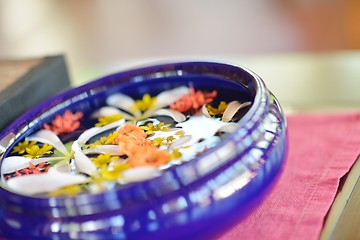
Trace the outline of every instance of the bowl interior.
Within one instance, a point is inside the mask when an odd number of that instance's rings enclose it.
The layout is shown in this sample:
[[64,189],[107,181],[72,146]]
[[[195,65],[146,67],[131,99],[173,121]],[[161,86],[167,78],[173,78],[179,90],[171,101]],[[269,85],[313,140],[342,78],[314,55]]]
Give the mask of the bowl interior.
[[[222,101],[230,102],[235,100],[241,102],[251,102],[255,99],[254,90],[241,82],[236,82],[228,79],[224,76],[215,75],[210,73],[192,73],[168,76],[159,73],[145,76],[140,75],[135,76],[128,80],[122,76],[111,76],[65,93],[49,100],[20,118],[17,123],[22,122],[26,124],[21,128],[20,124],[9,127],[16,135],[13,141],[8,147],[2,158],[5,158],[12,155],[13,148],[28,137],[43,128],[45,124],[50,124],[53,119],[69,110],[74,113],[80,111],[85,115],[82,119],[80,128],[70,133],[58,135],[62,142],[65,143],[76,140],[83,131],[94,126],[96,123],[97,119],[92,117],[93,112],[106,105],[106,99],[113,94],[120,93],[127,95],[134,99],[141,99],[145,93],[155,96],[162,92],[182,86],[192,87],[204,91],[217,91],[217,96],[213,103],[216,107]],[[1,178],[4,180],[4,173]],[[242,114],[247,113],[244,110]],[[212,151],[216,150],[215,146]]]

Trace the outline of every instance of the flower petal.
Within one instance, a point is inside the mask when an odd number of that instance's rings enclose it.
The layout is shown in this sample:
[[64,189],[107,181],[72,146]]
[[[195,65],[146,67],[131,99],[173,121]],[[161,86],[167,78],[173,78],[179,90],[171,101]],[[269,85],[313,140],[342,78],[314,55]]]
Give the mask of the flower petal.
[[84,145],[89,139],[101,133],[111,129],[113,128],[117,128],[121,126],[125,123],[125,119],[121,119],[121,120],[111,123],[101,127],[94,127],[89,129],[85,131],[78,137],[77,141],[80,146]]
[[223,132],[232,133],[236,131],[236,129],[240,126],[236,123],[231,123],[224,125],[219,128],[218,131]]
[[169,149],[173,149],[177,148],[182,145],[188,142],[192,139],[192,136],[188,135],[186,135],[174,141],[169,147]]
[[170,109],[160,109],[154,112],[155,117],[157,115],[161,115],[168,116],[172,118],[177,122],[184,122],[186,120],[186,116],[180,112]]
[[14,172],[17,170],[20,170],[25,168],[28,167],[30,162],[34,164],[35,165],[39,164],[39,163],[62,159],[62,157],[57,157],[41,158],[35,159],[27,158],[19,156],[11,156],[4,159],[3,160],[1,167],[1,170],[2,174],[6,174]]
[[87,174],[91,176],[96,174],[97,173],[97,169],[93,162],[83,153],[77,141],[73,141],[75,142],[72,145],[72,149],[74,152],[74,161],[76,169],[80,172]]
[[174,102],[178,100],[184,95],[189,94],[190,91],[188,87],[184,86],[182,86],[173,89],[161,92],[156,98],[156,102],[154,107],[155,109],[159,109],[169,105]]
[[29,163],[32,159],[19,156],[11,156],[4,159],[3,160],[1,166],[1,170],[2,174],[6,174],[14,172],[17,170],[19,170],[28,167]]
[[64,173],[70,173],[71,171],[71,165],[68,164],[68,161],[62,161],[64,162],[60,162],[56,164],[48,170],[48,172],[52,171],[56,171]]
[[52,145],[55,148],[66,156],[67,156],[70,154],[68,150],[67,150],[65,146],[59,138],[55,133],[49,130],[44,129],[37,132],[29,137],[27,137],[27,140],[31,141],[35,141]]
[[132,98],[127,95],[120,93],[116,93],[111,95],[106,99],[106,101],[107,105],[112,106],[126,110],[127,110],[131,109],[135,102],[133,98]]
[[107,105],[119,108],[131,113],[135,113],[133,114],[135,115],[139,115],[141,114],[140,111],[136,111],[134,112],[133,105],[134,107],[135,103],[134,99],[133,99],[127,95],[120,93],[115,93],[117,94],[110,95],[107,99],[106,101]]
[[[223,122],[218,119],[211,118],[207,118],[204,116],[193,116],[193,117],[186,121],[181,123],[179,123],[175,126],[180,127],[181,127],[185,135],[191,135],[192,137],[191,142],[187,144],[190,145],[197,143],[200,139],[206,139],[214,135],[218,129],[224,125],[229,124],[224,122]],[[206,129],[206,131],[203,130]]]
[[6,183],[10,189],[22,194],[30,195],[47,192],[50,192],[66,186],[83,183],[87,181],[86,177],[82,175],[76,175],[68,173],[63,173],[53,170],[46,173],[38,174],[24,175],[16,177],[9,179]]
[[94,118],[98,118],[102,117],[107,116],[118,114],[119,114],[125,119],[130,120],[135,118],[126,112],[114,107],[109,106],[105,106],[103,107],[102,107],[98,110],[93,113],[92,116]]
[[229,122],[240,109],[248,106],[251,105],[251,102],[247,102],[241,103],[237,101],[231,101],[228,106],[225,110],[222,117],[222,121],[225,122]]
[[85,131],[78,137],[77,141],[80,146],[85,145],[88,140],[98,134],[100,128],[101,130],[101,127],[94,127],[92,128],[91,128]]
[[121,111],[117,108],[109,106],[105,106],[103,107],[102,107],[93,113],[92,116],[94,118],[98,118],[109,115],[121,114]]
[[118,145],[101,145],[93,148],[90,148],[83,150],[84,155],[85,154],[101,154],[110,153],[110,155],[117,156],[124,155],[124,154],[120,149]]
[[150,166],[143,166],[141,167],[137,167],[128,169],[122,172],[122,176],[123,178],[126,183],[137,182],[147,180],[155,177],[159,175],[160,173],[161,172],[157,168]]
[[206,104],[202,106],[201,111],[202,115],[208,118],[212,118],[211,117],[206,107]]

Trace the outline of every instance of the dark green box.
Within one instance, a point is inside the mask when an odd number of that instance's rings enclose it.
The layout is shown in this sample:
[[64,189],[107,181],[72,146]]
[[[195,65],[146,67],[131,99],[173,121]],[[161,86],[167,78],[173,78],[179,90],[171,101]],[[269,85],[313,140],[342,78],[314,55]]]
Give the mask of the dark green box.
[[0,60],[0,131],[10,124],[15,119],[35,105],[44,100],[70,87],[70,82],[64,57],[61,55],[37,59],[15,60],[8,60],[4,61]]

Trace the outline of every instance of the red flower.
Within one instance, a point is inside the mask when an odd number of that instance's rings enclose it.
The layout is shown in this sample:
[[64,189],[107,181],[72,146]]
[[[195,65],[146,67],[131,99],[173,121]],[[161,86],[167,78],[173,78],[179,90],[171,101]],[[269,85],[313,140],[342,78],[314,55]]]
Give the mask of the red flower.
[[43,162],[39,164],[36,166],[32,163],[30,162],[28,167],[20,170],[16,170],[15,172],[15,176],[27,175],[32,174],[39,174],[47,172],[51,166],[50,165],[46,166],[46,162]]
[[190,88],[190,93],[186,95],[182,96],[182,98],[175,102],[171,104],[170,105],[171,110],[172,109],[180,112],[197,111],[204,105],[213,101],[213,100],[217,95],[217,91],[215,90],[211,92],[195,91],[193,87]]
[[56,134],[66,133],[70,133],[79,128],[80,126],[80,122],[79,120],[83,117],[83,113],[81,112],[76,112],[74,115],[71,111],[67,110],[66,110],[63,116],[59,115],[57,115],[53,121],[52,120],[51,125],[46,124],[45,122],[44,127],[44,128],[52,131]]

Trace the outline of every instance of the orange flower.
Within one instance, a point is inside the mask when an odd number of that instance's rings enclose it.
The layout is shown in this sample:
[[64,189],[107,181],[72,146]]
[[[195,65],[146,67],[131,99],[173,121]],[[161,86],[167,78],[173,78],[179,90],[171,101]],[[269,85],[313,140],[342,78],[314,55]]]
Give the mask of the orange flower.
[[120,150],[129,156],[133,154],[133,152],[138,151],[138,148],[144,146],[150,146],[151,142],[147,139],[146,140],[147,135],[146,132],[139,127],[135,125],[131,124],[126,124],[118,130],[118,134],[119,133],[117,137],[114,141],[114,143],[119,145]]
[[213,100],[217,95],[217,91],[215,90],[211,92],[196,91],[192,86],[190,89],[190,93],[186,95],[182,96],[182,98],[175,102],[171,104],[170,103],[170,108],[177,111],[182,112],[193,111],[197,111],[205,104],[212,102]]
[[135,167],[148,165],[158,167],[168,162],[171,158],[171,154],[166,151],[160,150],[157,147],[153,146],[151,141],[146,138],[147,136],[146,132],[139,127],[131,124],[127,124],[118,130],[119,134],[116,140],[119,146],[120,150],[128,156],[129,162],[133,168]]
[[168,162],[171,158],[170,153],[160,150],[152,145],[151,141],[147,139],[147,135],[144,130],[137,126],[131,124],[127,124],[118,130],[119,134],[117,138],[117,142],[121,151],[125,153],[128,156],[129,162],[133,167],[148,165],[157,167]]
[[118,138],[122,137],[123,136],[130,136],[134,138],[144,138],[144,140],[147,136],[146,132],[139,127],[135,125],[131,124],[126,124],[118,130],[119,135]]
[[144,146],[146,147],[142,147],[140,151],[136,151],[129,159],[129,163],[134,167],[145,166],[151,166],[158,167],[164,164],[165,164],[171,159],[171,155],[167,151],[159,150],[156,147],[152,146]]
[[52,131],[56,134],[66,133],[70,133],[79,128],[80,126],[80,122],[79,120],[83,117],[83,113],[81,112],[76,112],[74,115],[70,110],[66,110],[63,116],[59,115],[57,115],[53,121],[52,120],[51,125],[49,125],[45,123],[43,126],[44,128]]
[[131,136],[127,136],[123,135],[120,137],[118,137],[118,145],[121,151],[127,155],[127,156],[131,156],[132,155],[138,151],[142,151],[142,149],[140,148],[147,146],[152,146],[151,141],[147,140],[149,139],[142,138],[138,138]]

